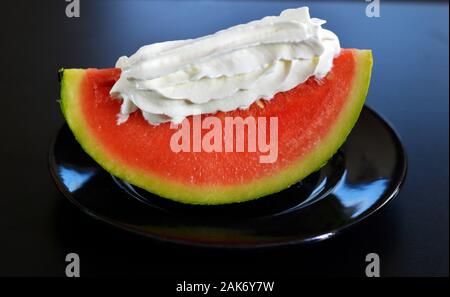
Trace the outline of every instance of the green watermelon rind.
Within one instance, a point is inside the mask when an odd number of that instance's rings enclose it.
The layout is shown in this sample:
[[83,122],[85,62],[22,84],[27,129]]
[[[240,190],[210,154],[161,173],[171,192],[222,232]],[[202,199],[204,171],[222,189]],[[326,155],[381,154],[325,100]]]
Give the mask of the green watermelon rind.
[[356,123],[365,101],[369,89],[373,60],[371,50],[353,50],[355,58],[355,70],[351,90],[344,108],[341,112],[338,119],[325,138],[321,140],[320,145],[305,157],[273,175],[244,184],[219,186],[207,185],[195,186],[161,178],[152,173],[135,168],[122,163],[108,153],[101,143],[97,142],[94,136],[90,134],[90,129],[84,119],[78,100],[78,90],[86,71],[85,69],[61,69],[62,76],[61,81],[61,108],[67,123],[83,149],[89,155],[103,168],[115,176],[134,185],[165,198],[184,203],[213,205],[240,202],[256,199],[260,197],[275,193],[287,188],[322,167],[337,151],[344,142]]

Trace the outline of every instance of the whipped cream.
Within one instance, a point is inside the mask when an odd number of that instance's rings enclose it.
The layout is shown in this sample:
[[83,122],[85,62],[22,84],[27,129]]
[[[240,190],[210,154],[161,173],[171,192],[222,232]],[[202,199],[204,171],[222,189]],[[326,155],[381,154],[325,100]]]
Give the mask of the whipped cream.
[[308,7],[284,10],[279,16],[271,16],[245,24],[232,27],[214,34],[194,39],[163,42],[144,46],[130,57],[120,57],[115,65],[122,70],[121,76],[110,91],[112,97],[123,101],[118,119],[118,124],[125,122],[131,113],[139,109],[147,121],[152,124],[167,122],[180,123],[188,116],[240,109],[246,109],[258,99],[270,100],[276,93],[289,90],[313,76],[321,79],[331,70],[334,57],[340,53],[339,39],[334,33],[321,27],[326,21],[310,17]]

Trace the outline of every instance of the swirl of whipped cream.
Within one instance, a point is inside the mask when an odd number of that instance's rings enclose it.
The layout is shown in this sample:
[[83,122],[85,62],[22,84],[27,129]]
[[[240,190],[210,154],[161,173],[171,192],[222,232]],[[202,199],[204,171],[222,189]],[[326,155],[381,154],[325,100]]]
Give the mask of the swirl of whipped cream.
[[340,53],[339,39],[334,33],[321,27],[326,21],[310,17],[308,7],[284,10],[279,16],[271,16],[245,24],[232,27],[214,34],[194,39],[163,42],[144,46],[130,57],[120,57],[115,66],[122,70],[121,76],[111,90],[112,97],[123,100],[118,120],[119,124],[127,120],[129,114],[139,109],[147,121],[152,124],[167,122],[179,123],[188,116],[247,108],[258,99],[270,100],[276,93],[289,90],[313,76],[321,79],[331,70],[334,57]]

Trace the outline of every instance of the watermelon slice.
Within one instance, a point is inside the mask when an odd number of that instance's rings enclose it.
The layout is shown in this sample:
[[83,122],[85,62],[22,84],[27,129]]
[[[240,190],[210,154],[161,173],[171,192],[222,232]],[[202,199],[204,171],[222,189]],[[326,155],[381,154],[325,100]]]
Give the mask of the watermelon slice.
[[[261,104],[253,104],[248,110],[238,110],[214,115],[223,121],[225,117],[278,117],[278,157],[274,163],[258,163],[259,152],[174,152],[169,145],[175,130],[167,123],[154,126],[147,123],[139,112],[134,112],[124,124],[116,125],[121,101],[110,98],[109,91],[120,75],[120,69],[62,69],[61,106],[67,122],[76,138],[85,151],[108,172],[130,183],[162,197],[189,204],[223,204],[250,200],[283,190],[317,170],[327,162],[344,142],[357,120],[369,88],[372,64],[372,55],[370,50],[343,49],[335,59],[333,68],[323,80],[312,78],[289,91],[276,94],[274,98]],[[192,124],[193,118],[187,117]]]

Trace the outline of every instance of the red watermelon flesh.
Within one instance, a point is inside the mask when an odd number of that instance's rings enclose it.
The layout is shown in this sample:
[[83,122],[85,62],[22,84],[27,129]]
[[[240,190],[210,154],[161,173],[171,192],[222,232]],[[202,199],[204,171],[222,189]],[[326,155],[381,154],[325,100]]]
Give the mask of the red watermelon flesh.
[[[117,126],[117,116],[122,101],[110,98],[109,91],[120,75],[120,69],[65,69],[62,76],[61,105],[67,122],[81,146],[93,159],[112,174],[146,190],[172,200],[194,204],[222,204],[250,200],[282,190],[320,168],[340,147],[356,122],[363,105],[369,86],[372,63],[371,51],[345,49],[335,58],[333,68],[323,80],[312,78],[288,91],[276,94],[274,98],[261,104],[253,104],[249,109],[215,114],[222,122],[224,128],[224,117],[241,117],[270,118],[275,116],[278,120],[278,153],[275,163],[261,163],[259,157],[268,153],[254,152],[174,152],[170,145],[171,136],[178,130],[170,129],[169,122],[155,126],[145,121],[140,112],[133,113],[125,123]],[[191,129],[193,126],[193,117],[188,117]],[[202,135],[209,131],[202,129]]]

